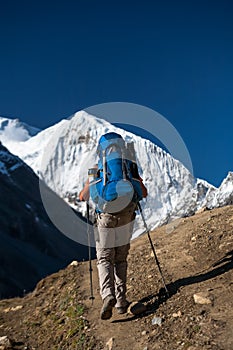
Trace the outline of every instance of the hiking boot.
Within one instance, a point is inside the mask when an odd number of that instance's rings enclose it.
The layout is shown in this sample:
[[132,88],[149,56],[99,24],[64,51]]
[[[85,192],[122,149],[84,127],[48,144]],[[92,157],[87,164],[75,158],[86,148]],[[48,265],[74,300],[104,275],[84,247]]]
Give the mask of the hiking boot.
[[127,301],[127,304],[125,306],[117,307],[116,307],[118,314],[125,314],[126,313],[128,308],[130,304],[131,303]]
[[115,305],[116,304],[116,300],[114,296],[112,295],[108,295],[104,300],[100,315],[102,320],[106,320],[111,318],[112,316],[112,309]]

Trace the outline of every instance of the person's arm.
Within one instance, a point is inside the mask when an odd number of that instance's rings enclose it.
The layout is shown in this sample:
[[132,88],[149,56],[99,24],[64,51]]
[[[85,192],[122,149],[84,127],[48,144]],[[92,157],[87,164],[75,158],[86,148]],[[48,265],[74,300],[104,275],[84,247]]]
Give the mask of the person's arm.
[[79,196],[79,200],[82,201],[88,201],[90,196],[89,189],[89,180],[88,178],[84,186],[84,188],[80,191]]
[[142,192],[142,197],[145,198],[147,197],[148,193],[147,189],[143,183],[143,181],[141,177],[139,176],[140,183]]

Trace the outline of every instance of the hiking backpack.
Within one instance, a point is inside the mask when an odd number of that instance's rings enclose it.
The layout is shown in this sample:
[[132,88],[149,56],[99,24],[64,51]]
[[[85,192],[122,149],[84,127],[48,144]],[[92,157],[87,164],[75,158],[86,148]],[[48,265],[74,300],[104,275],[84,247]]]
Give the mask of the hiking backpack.
[[136,161],[133,143],[127,144],[119,134],[111,132],[104,135],[100,138],[97,150],[97,153],[99,157],[98,167],[95,172],[96,174],[90,183],[90,196],[94,203],[95,203],[97,212],[116,213],[121,211],[127,207],[132,202],[136,203],[142,199],[142,192],[140,178]]

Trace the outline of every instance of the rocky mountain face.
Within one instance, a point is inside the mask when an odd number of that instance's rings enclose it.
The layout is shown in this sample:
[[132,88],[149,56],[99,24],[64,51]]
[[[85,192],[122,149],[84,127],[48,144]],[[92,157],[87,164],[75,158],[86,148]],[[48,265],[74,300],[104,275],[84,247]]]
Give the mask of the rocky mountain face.
[[[39,181],[33,170],[20,159],[12,154],[0,143],[0,254],[0,298],[12,296],[22,295],[26,292],[30,291],[41,278],[65,266],[74,259],[79,260],[87,259],[87,248],[69,239],[56,229],[49,219],[42,202],[39,189]],[[63,205],[67,206],[64,202],[56,196],[58,201],[62,201]],[[48,194],[53,192],[48,189]]]

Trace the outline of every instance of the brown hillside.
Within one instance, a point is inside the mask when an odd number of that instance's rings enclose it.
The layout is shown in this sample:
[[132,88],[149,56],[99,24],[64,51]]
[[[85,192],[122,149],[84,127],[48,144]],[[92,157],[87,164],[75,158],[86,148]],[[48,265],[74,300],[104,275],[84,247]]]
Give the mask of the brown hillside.
[[[233,241],[232,237],[233,225],[233,205],[222,208],[203,212],[192,217],[178,220],[156,230],[151,234],[170,294],[169,299],[165,294],[159,273],[146,235],[137,239],[132,242],[129,259],[128,288],[128,300],[133,301],[142,301],[146,306],[146,311],[139,316],[128,314],[120,316],[115,313],[110,321],[100,321],[99,312],[102,304],[99,296],[96,264],[93,260],[93,274],[95,299],[93,305],[89,299],[89,263],[80,263],[76,266],[69,266],[39,282],[34,292],[23,298],[4,300],[0,301],[0,345],[4,335],[12,341],[8,349],[69,350],[86,349],[125,350],[150,350],[154,349],[169,350],[233,350]],[[194,294],[204,297],[201,304],[194,302]],[[151,324],[155,317],[160,317],[161,325]]]

